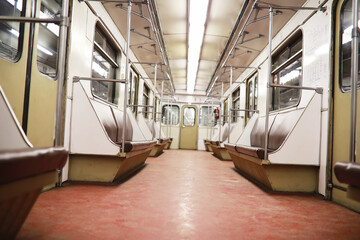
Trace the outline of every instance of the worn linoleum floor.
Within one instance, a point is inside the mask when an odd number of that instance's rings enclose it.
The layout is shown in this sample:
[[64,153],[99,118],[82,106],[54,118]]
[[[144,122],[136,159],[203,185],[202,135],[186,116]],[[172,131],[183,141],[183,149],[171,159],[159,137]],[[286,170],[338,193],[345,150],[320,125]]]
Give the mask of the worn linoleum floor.
[[164,154],[156,158],[148,158],[146,167],[126,181],[116,186],[72,185],[41,194],[19,233],[16,239],[167,239],[332,239],[360,239],[360,215],[333,203],[306,195],[283,195],[266,193],[233,170],[233,163],[221,161],[214,157],[209,152],[185,150],[166,150]]

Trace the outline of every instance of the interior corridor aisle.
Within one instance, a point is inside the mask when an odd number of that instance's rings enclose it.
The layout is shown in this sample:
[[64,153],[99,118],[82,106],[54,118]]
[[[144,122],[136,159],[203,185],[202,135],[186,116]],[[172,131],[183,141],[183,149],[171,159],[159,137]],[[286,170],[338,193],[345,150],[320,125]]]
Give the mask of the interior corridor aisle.
[[328,201],[323,201],[311,196],[292,196],[266,193],[234,171],[232,162],[221,162],[206,151],[170,150],[158,157],[148,159],[147,166],[127,181],[117,186],[95,186],[73,185],[50,191],[40,196],[16,239],[161,239],[360,239],[360,215]]

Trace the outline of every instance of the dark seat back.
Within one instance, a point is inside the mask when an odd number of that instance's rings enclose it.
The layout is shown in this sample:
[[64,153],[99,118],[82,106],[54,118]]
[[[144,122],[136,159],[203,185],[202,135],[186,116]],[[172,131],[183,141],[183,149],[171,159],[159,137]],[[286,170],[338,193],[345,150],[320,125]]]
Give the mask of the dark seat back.
[[[297,109],[292,111],[277,113],[273,114],[269,116],[269,140],[268,149],[273,151],[277,149],[281,146],[296,124],[300,117],[304,109]],[[250,139],[252,147],[265,148],[265,117],[259,117],[256,122],[251,133],[251,139]]]
[[[106,104],[101,103],[97,101],[92,101],[92,104],[99,119],[106,131],[109,137],[114,143],[118,143],[122,141],[122,132],[124,128],[123,123],[123,111],[113,107]],[[127,120],[125,136],[125,141],[132,141],[133,131],[133,129],[130,121],[128,116],[127,115]]]

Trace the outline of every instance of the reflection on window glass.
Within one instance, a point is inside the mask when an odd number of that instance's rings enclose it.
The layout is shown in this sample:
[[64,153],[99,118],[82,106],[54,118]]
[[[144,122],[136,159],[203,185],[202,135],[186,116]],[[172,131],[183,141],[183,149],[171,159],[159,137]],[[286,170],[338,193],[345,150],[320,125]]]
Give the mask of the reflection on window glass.
[[200,109],[199,125],[202,126],[215,126],[214,112],[215,108],[214,106],[202,106]]
[[[0,56],[4,58],[12,60],[16,60],[19,58],[21,49],[20,48],[20,43],[23,37],[23,28],[24,24],[17,22],[8,22],[0,21]],[[0,16],[14,16],[18,17],[20,16],[24,16],[25,10],[23,12],[23,1],[21,0],[13,1],[15,0],[0,0]]]
[[[287,85],[300,86],[301,79],[302,75],[302,58],[300,58],[295,61],[274,75],[274,82],[276,78],[277,84]],[[273,88],[273,105],[274,109],[279,109],[289,107],[295,105],[299,102],[300,96],[300,90],[296,89],[280,88]]]
[[[111,64],[111,63],[104,58],[97,50],[94,50],[93,54],[92,71],[92,77],[97,78],[104,78],[111,79],[115,78],[115,69]],[[97,81],[93,81],[91,85],[93,94],[105,100],[110,102],[114,102],[115,92],[115,88],[114,83],[108,82]]]
[[[341,49],[341,69],[340,86],[343,91],[350,91],[351,87],[351,39],[352,41],[351,35],[353,27],[352,24],[352,1],[349,0],[345,1],[341,11],[341,36],[342,34],[341,42],[342,40]],[[358,88],[360,88],[360,77],[358,83]],[[360,26],[360,20],[357,25]],[[358,65],[360,66],[360,61]],[[359,51],[360,54],[360,48]]]
[[[290,44],[283,50],[279,54],[274,57],[273,79],[273,83],[276,84],[297,86],[301,86],[302,76],[302,50],[300,46],[302,45],[302,35],[299,35],[295,41]],[[301,90],[297,89],[277,88],[272,88],[272,110],[276,110],[293,106],[297,105],[300,99]]]
[[[105,36],[101,29],[97,26],[95,35],[102,36],[101,41],[95,37],[95,41],[93,54],[92,67],[92,77],[96,78],[115,79],[116,77],[116,67],[117,69],[116,61],[116,54],[117,52]],[[92,93],[96,96],[106,101],[113,103],[117,103],[116,93],[117,89],[117,83],[100,81],[92,81],[91,84]],[[115,58],[111,58],[110,56],[114,56]]]
[[185,109],[184,107],[183,124],[185,126],[194,126],[195,124],[195,108],[191,107],[186,107]]
[[179,107],[176,105],[164,105],[162,109],[162,123],[166,125],[178,125],[179,123]]
[[[247,80],[247,109],[250,110],[257,110],[257,88],[258,80],[257,76],[256,76]],[[247,120],[251,118],[254,113],[255,112],[249,111],[247,112],[245,112],[246,118]]]
[[[40,72],[49,76],[56,79],[56,68],[58,53],[59,25],[52,23],[40,23],[39,26],[39,30],[37,48],[37,65]],[[40,18],[53,18],[61,16],[61,1],[57,0],[41,0]]]
[[[240,107],[240,88],[239,86],[232,94],[232,109],[239,109]],[[240,116],[240,112],[238,111],[232,111],[231,114],[232,118],[232,122],[236,122],[237,121],[239,116]]]
[[136,112],[137,107],[135,106],[133,106],[137,104],[137,96],[138,78],[138,74],[132,69],[131,68],[130,74],[130,78],[128,90],[128,103],[133,107],[131,108],[133,112]]
[[[142,105],[147,106],[149,105],[150,92],[150,88],[145,84],[144,83],[143,96],[143,100]],[[141,112],[143,112],[143,116],[146,118],[148,118],[149,114],[149,107],[142,107],[143,111]]]
[[227,118],[228,112],[228,99],[226,99],[223,104],[223,110],[222,108],[223,112],[222,110],[223,118],[222,126],[223,125],[226,123],[227,123],[228,117]]

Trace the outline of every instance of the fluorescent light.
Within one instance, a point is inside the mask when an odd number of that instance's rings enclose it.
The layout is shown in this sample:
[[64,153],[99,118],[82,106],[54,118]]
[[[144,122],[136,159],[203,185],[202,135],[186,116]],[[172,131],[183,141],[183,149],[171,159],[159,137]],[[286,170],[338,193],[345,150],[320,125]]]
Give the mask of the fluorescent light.
[[190,0],[189,17],[189,42],[188,51],[187,74],[187,92],[190,94],[194,92],[196,77],[198,69],[200,55],[204,34],[209,0]]
[[37,45],[38,50],[39,50],[44,53],[50,56],[54,55],[53,54],[53,53],[49,51],[49,50],[42,46],[38,44]]

